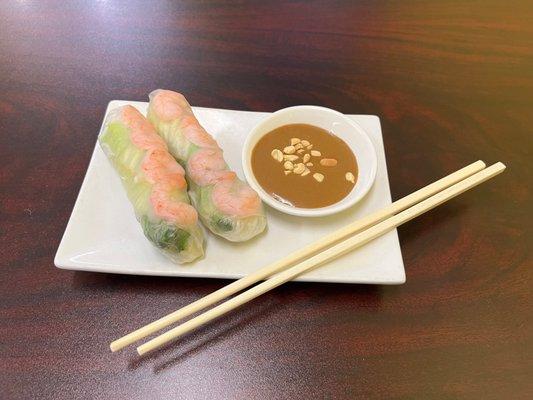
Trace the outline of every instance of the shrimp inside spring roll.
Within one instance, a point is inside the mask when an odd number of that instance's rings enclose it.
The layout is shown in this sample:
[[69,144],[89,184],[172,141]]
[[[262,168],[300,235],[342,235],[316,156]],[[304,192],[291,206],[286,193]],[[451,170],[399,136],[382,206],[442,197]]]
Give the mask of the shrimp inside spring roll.
[[150,101],[148,112],[148,118],[167,145],[172,155],[184,166],[189,184],[191,200],[197,210],[204,225],[214,233],[234,242],[246,241],[262,232],[266,226],[266,218],[262,203],[257,193],[231,171],[224,159],[222,151],[215,140],[199,123],[185,97],[178,93],[166,90],[156,90],[149,95]]
[[99,142],[104,152],[118,173],[146,237],[159,249],[176,263],[186,263],[203,256],[203,235],[198,223],[198,214],[190,203],[183,169],[170,154],[165,143],[144,116],[132,106],[124,106],[112,111],[107,118],[104,128],[99,136]]

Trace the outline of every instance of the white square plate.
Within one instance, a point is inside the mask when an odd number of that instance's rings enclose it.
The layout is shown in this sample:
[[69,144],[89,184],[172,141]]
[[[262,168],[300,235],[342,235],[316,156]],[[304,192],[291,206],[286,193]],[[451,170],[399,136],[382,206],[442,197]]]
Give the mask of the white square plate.
[[[181,266],[173,264],[145,239],[117,175],[97,143],[70,218],[55,257],[55,265],[63,269],[128,274],[215,278],[240,278],[365,215],[391,203],[391,198],[379,117],[367,115],[350,115],[367,132],[376,149],[378,160],[378,169],[375,183],[365,198],[355,206],[339,214],[321,218],[304,218],[285,215],[267,207],[268,228],[266,233],[246,243],[231,243],[206,232],[206,257],[191,264]],[[400,284],[405,282],[405,274],[397,232],[394,230],[359,249],[339,258],[324,266],[299,277],[300,281],[386,284]],[[241,151],[246,135],[267,113],[193,107],[194,112],[200,122],[215,138],[223,149],[226,160],[242,179]],[[148,103],[115,100],[109,103],[106,114],[112,109],[127,104],[135,106],[145,115]]]

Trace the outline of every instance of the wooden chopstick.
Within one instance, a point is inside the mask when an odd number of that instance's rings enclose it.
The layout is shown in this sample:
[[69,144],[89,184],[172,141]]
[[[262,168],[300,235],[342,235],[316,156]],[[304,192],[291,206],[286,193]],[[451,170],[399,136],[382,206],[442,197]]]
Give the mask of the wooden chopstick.
[[505,165],[499,162],[461,181],[393,216],[388,218],[310,258],[305,260],[244,292],[204,313],[168,331],[138,347],[137,351],[141,355],[151,351],[217,318],[276,287],[312,269],[354,249],[376,238],[406,222],[426,212],[473,187],[503,172]]
[[328,247],[334,243],[345,238],[405,209],[454,184],[484,169],[485,163],[479,160],[427,186],[418,190],[407,196],[340,229],[292,253],[278,261],[268,265],[192,303],[122,337],[110,343],[110,349],[114,352],[147,336],[222,300],[278,272],[311,255]]

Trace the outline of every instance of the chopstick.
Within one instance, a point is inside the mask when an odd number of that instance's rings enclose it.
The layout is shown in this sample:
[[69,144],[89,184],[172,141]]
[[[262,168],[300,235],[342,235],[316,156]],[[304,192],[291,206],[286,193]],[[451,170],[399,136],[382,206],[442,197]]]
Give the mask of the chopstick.
[[109,347],[113,352],[117,351],[147,336],[222,300],[282,270],[307,257],[328,247],[334,243],[366,228],[417,203],[446,188],[484,169],[485,163],[479,160],[429,185],[424,187],[361,219],[357,220],[342,228],[288,255],[280,260],[266,266],[198,300],[124,336],[112,342]]
[[312,257],[303,261],[227,301],[200,315],[168,331],[138,347],[137,351],[141,355],[151,351],[217,318],[284,283],[320,265],[330,261],[376,238],[410,220],[426,212],[473,187],[503,172],[505,165],[499,162],[449,187],[389,218],[384,220]]

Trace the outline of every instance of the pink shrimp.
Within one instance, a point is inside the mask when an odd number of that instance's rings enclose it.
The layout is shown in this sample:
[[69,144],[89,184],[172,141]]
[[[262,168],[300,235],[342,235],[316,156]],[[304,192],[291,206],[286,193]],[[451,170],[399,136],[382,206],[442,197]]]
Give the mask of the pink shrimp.
[[183,189],[186,187],[186,182],[184,178],[185,173],[183,169],[167,151],[162,149],[153,149],[148,151],[142,163],[141,168],[150,183],[154,184],[163,185],[169,189],[169,190],[174,188]]
[[129,127],[131,131],[130,136],[131,140],[135,146],[144,150],[153,149],[162,149],[166,151],[167,147],[164,141],[156,132],[154,128],[142,115],[137,109],[132,106],[127,105],[122,108],[122,119],[125,125]]
[[154,185],[151,193],[150,200],[156,215],[165,220],[184,226],[196,224],[198,216],[196,210],[190,205],[186,203],[177,201],[172,198],[171,192],[176,189],[182,190],[186,188],[186,182],[184,178],[184,170],[172,157],[165,149],[152,149],[147,152],[141,167],[148,181]]
[[181,127],[186,138],[191,142],[199,147],[206,148],[211,148],[218,149],[218,145],[214,138],[202,127],[194,116],[195,115],[188,115],[182,118]]
[[183,226],[190,226],[196,224],[198,219],[197,211],[189,204],[182,202],[177,202],[170,199],[170,195],[167,189],[164,185],[155,185],[150,198],[155,214],[159,217],[173,223]]
[[255,191],[234,176],[232,178],[228,178],[221,180],[215,184],[212,194],[212,199],[216,207],[225,214],[235,216],[244,217],[254,215],[259,215],[261,212],[261,202],[259,197]]
[[150,94],[152,104],[155,112],[162,121],[169,121],[178,118],[184,114],[191,113],[190,107],[187,101],[183,95],[179,93],[167,90],[160,89]]
[[222,151],[219,149],[201,149],[193,154],[188,160],[187,167],[190,178],[199,186],[205,186],[210,185],[218,181],[218,180],[235,176],[235,173],[229,171],[223,157]]

